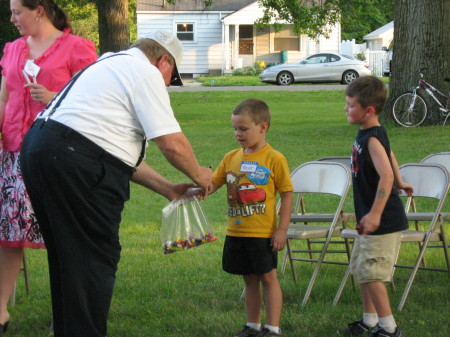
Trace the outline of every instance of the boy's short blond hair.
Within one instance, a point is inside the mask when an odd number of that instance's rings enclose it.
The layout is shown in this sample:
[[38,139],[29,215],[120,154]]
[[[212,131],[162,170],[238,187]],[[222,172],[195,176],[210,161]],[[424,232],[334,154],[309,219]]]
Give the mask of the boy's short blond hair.
[[360,77],[348,85],[345,92],[346,96],[356,98],[363,108],[367,108],[369,106],[374,106],[376,114],[380,114],[384,107],[385,103],[387,99],[387,89],[385,84],[381,80],[374,76],[364,76]]
[[159,43],[152,39],[145,38],[141,38],[132,44],[131,47],[132,49],[134,47],[140,49],[147,57],[151,62],[155,62],[165,55],[167,55],[169,59],[169,63],[172,65],[175,65],[175,61],[172,55],[162,46]]
[[242,115],[246,114],[250,116],[251,120],[257,125],[263,122],[267,122],[269,128],[271,120],[271,117],[268,105],[264,101],[257,99],[247,99],[239,104],[232,112],[233,115]]

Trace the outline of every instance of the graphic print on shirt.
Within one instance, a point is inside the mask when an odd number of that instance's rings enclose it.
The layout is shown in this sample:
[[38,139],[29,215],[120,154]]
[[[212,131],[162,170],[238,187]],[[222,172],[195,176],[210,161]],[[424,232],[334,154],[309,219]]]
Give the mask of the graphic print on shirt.
[[351,169],[353,177],[355,177],[356,178],[359,171],[358,160],[358,155],[361,154],[362,149],[361,148],[359,144],[355,141],[352,148],[352,152]]
[[241,173],[244,167],[245,173],[237,174],[231,171],[227,171],[226,179],[227,185],[227,193],[229,206],[228,215],[232,217],[238,217],[236,216],[247,217],[256,214],[265,214],[265,207],[266,194],[265,190],[257,185],[266,185],[268,181],[270,170],[264,167],[256,165],[250,169],[242,163],[241,168]]

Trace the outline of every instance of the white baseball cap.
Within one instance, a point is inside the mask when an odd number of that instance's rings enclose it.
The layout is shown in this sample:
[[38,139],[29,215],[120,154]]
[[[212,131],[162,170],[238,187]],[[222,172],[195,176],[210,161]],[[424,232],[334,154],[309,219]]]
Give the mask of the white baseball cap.
[[171,33],[167,31],[161,30],[156,30],[151,32],[143,37],[154,40],[157,42],[167,50],[175,60],[175,66],[171,81],[171,85],[179,86],[183,85],[180,75],[177,68],[180,64],[182,59],[183,54],[183,50],[182,45],[178,38]]

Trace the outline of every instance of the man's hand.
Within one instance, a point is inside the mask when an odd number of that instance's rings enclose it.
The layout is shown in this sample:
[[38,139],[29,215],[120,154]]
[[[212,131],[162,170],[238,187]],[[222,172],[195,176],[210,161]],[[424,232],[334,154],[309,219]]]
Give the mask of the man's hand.
[[200,167],[199,171],[199,175],[198,177],[195,181],[205,192],[205,194],[212,181],[212,179],[213,173],[211,169],[206,167]]
[[172,186],[170,194],[168,195],[168,199],[171,201],[177,199],[188,196],[191,196],[191,194],[187,194],[188,189],[198,187],[194,184],[190,183],[174,183],[176,184],[172,184]]

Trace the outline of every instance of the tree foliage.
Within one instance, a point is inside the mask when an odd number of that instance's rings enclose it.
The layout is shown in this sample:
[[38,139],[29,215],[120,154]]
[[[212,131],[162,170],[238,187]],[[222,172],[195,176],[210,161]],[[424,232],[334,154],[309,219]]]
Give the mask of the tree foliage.
[[99,39],[98,28],[97,15],[98,17],[97,9],[95,5],[92,1],[86,0],[59,0],[58,2],[59,6],[65,10],[69,17],[71,22],[72,30],[73,34],[77,35],[90,40],[93,41],[96,46],[99,46]]
[[312,38],[316,38],[320,35],[328,36],[331,31],[333,25],[339,22],[339,15],[340,11],[338,5],[340,1],[334,0],[309,0],[305,1],[291,0],[261,0],[260,4],[263,9],[263,17],[257,20],[256,24],[263,25],[273,24],[276,30],[282,27],[282,23],[292,23],[294,31],[298,34],[305,34]]
[[[362,37],[372,31],[393,20],[393,6],[394,0],[305,0],[301,1],[295,0],[261,0],[261,5],[263,8],[264,16],[257,23],[263,25],[279,22],[292,23],[295,31],[299,34],[305,34],[312,38],[315,38],[320,35],[328,36],[331,31],[333,25],[340,23],[342,31],[342,38],[346,40],[356,39],[358,43],[363,43]],[[279,28],[280,24],[274,24],[275,28]]]
[[348,40],[355,39],[357,43],[364,43],[363,36],[364,36],[389,22],[393,20],[393,12],[394,0],[339,0],[339,8],[341,12],[341,35],[343,40]]

